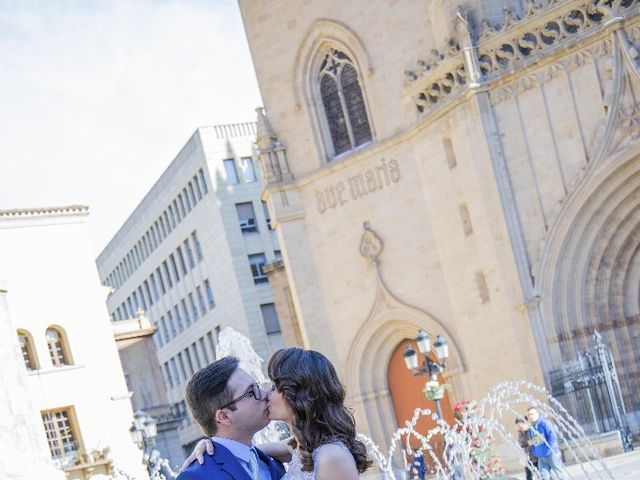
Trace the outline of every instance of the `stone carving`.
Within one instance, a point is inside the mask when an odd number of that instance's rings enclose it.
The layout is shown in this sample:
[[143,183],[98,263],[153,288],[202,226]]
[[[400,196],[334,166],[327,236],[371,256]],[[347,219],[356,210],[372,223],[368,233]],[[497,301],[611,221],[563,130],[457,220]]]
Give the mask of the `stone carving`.
[[363,223],[364,232],[361,238],[360,249],[360,254],[369,260],[375,265],[379,264],[379,257],[383,250],[383,243],[379,236],[372,230],[368,221]]
[[290,171],[286,155],[286,149],[277,138],[264,112],[262,107],[256,108],[257,118],[257,139],[256,143],[258,150],[258,156],[264,179],[266,185],[270,185],[289,182],[293,180],[293,176]]
[[595,155],[596,160],[611,157],[617,152],[623,149],[640,138],[640,75],[640,53],[634,44],[640,36],[640,26],[636,25],[628,30],[620,28],[613,33],[613,42],[614,46],[612,68],[612,89],[606,94],[607,116],[600,130],[598,137],[598,145]]
[[372,165],[369,169],[354,172],[343,180],[334,181],[326,187],[316,188],[314,192],[316,200],[316,208],[319,214],[324,214],[327,210],[332,210],[345,204],[352,200],[358,200],[370,194],[382,191],[384,188],[388,188],[401,181],[402,177],[399,162],[393,158],[387,162],[383,157],[377,165]]
[[[459,39],[453,39],[447,42],[457,48],[447,48],[444,53],[433,50],[427,60],[418,60],[416,69],[406,70],[405,75],[407,93],[413,97],[417,115],[422,116],[442,107],[461,94],[476,81],[470,81],[469,66],[475,62],[479,65],[481,81],[492,82],[511,74],[516,70],[535,63],[559,50],[574,47],[578,41],[598,32],[613,22],[625,20],[636,14],[639,0],[611,0],[607,1],[593,0],[571,1],[547,0],[545,5],[536,0],[526,0],[524,13],[521,18],[512,13],[510,9],[506,8],[500,25],[494,26],[484,19],[474,30],[460,11],[457,16],[463,20],[471,38],[478,39],[477,45],[465,49],[463,56],[459,44],[465,41],[465,28],[458,28]],[[472,59],[470,53],[477,57]]]
[[494,89],[489,92],[492,104],[496,105],[513,97],[529,89],[540,85],[550,80],[573,70],[589,62],[594,62],[611,54],[611,41],[606,39],[587,49],[575,53],[562,59],[546,68],[512,82],[500,87]]

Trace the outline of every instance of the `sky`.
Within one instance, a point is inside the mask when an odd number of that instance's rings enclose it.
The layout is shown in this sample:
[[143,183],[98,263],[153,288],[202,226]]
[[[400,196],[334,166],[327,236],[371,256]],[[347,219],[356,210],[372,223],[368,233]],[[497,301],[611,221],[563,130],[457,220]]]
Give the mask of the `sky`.
[[0,209],[86,204],[91,208],[89,226],[96,257],[196,129],[201,126],[255,120],[255,109],[261,101],[239,10],[235,0],[0,0]]

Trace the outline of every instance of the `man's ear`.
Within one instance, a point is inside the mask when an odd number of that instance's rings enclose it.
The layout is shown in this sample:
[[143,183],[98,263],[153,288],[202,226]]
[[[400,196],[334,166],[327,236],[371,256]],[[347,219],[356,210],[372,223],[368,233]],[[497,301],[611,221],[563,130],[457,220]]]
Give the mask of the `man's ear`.
[[216,421],[216,423],[225,425],[229,425],[233,422],[232,421],[226,410],[217,410],[214,417]]

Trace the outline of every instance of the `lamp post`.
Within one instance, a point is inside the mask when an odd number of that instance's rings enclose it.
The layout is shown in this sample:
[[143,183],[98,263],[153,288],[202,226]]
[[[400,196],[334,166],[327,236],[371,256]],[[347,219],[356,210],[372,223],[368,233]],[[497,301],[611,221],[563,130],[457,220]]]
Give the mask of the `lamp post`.
[[404,358],[406,366],[416,376],[426,376],[430,378],[426,383],[424,392],[427,397],[435,403],[437,413],[439,418],[443,419],[441,407],[439,402],[444,396],[444,388],[439,384],[437,376],[445,370],[449,355],[448,342],[443,336],[438,335],[433,344],[437,361],[432,360],[429,355],[431,351],[431,340],[429,335],[423,330],[420,329],[415,339],[420,353],[424,357],[421,365],[419,365],[418,354],[410,344],[407,345],[404,354]]
[[155,419],[142,410],[139,410],[134,413],[134,420],[130,428],[130,432],[133,440],[139,448],[143,450],[144,457],[146,459],[155,444],[155,438],[157,435],[157,423]]

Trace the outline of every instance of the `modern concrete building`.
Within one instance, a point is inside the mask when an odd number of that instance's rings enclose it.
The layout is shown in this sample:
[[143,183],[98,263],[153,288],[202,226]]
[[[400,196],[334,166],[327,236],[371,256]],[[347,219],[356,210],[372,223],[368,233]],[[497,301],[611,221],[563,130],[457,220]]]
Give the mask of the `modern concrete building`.
[[[640,19],[637,1],[470,0],[315,2],[239,0],[266,113],[259,116],[258,143],[267,186],[264,193],[283,252],[284,269],[271,269],[286,337],[322,351],[334,361],[345,383],[361,429],[383,444],[418,406],[433,407],[420,391],[425,381],[416,380],[403,365],[402,350],[419,329],[448,338],[450,358],[442,380],[450,385],[449,399],[482,398],[494,384],[507,380],[525,380],[550,386],[553,376],[591,344],[591,334],[597,329],[613,351],[631,430],[640,433],[640,298],[640,223],[638,219],[640,176],[640,67]],[[451,402],[444,398],[445,417],[450,415]]]
[[[41,435],[56,466],[65,472],[69,480],[85,480],[120,469],[138,479],[149,478],[142,463],[142,453],[133,442],[129,429],[133,420],[133,414],[108,315],[104,305],[105,289],[100,285],[94,263],[87,226],[88,208],[80,206],[53,208],[0,210],[0,277],[7,282],[3,288],[0,320],[4,332],[10,329],[18,349],[3,335],[2,357],[15,354],[17,361],[3,362],[1,432],[13,432],[12,444],[23,452],[38,443],[33,437]],[[2,449],[2,474],[11,479],[24,478],[11,472],[17,469],[27,469],[25,478],[43,478],[38,449],[33,451],[33,460],[25,459],[23,453],[12,456],[11,449]],[[29,417],[34,409],[38,413],[35,419]]]
[[[114,322],[123,321],[135,317],[137,309],[143,309],[157,331],[153,336],[169,402],[175,410],[187,415],[183,389],[193,373],[215,359],[215,346],[219,329],[229,326],[250,337],[256,351],[265,359],[281,344],[281,335],[272,294],[263,265],[280,258],[278,243],[260,196],[263,189],[260,173],[254,164],[255,123],[244,123],[200,128],[194,134],[98,257],[97,264],[103,284],[113,288],[106,304]],[[187,450],[202,435],[198,427],[188,420],[180,430],[180,442]]]

